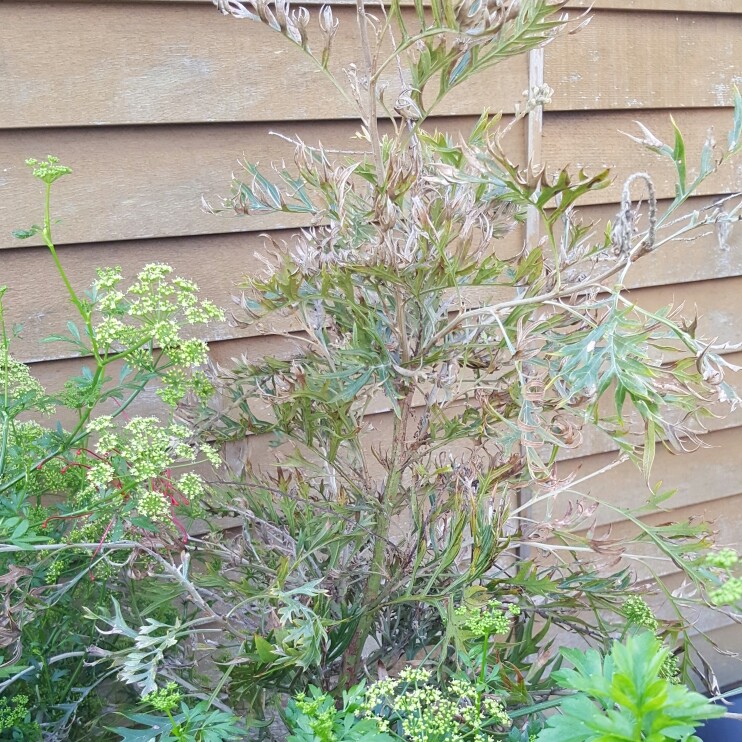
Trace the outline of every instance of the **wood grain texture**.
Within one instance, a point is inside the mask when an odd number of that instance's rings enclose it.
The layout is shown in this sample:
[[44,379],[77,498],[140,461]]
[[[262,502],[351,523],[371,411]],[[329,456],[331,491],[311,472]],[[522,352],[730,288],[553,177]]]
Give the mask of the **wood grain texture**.
[[[699,514],[705,508],[714,508],[714,500],[742,495],[742,459],[734,453],[742,449],[742,426],[710,431],[703,437],[704,447],[685,455],[672,455],[662,447],[658,447],[650,482],[653,486],[662,481],[662,490],[676,490],[676,494],[662,505],[667,508],[679,508],[697,506]],[[626,462],[575,489],[623,508],[640,509],[647,504],[650,494],[649,488],[640,470],[630,462]],[[616,459],[615,453],[610,452],[559,462],[557,474],[561,477],[575,476],[580,478],[601,470]],[[625,520],[620,514],[606,508],[599,511],[596,518],[597,525],[606,526]],[[573,504],[577,495],[565,493],[555,505],[554,514],[560,518],[567,509],[569,499]],[[534,505],[535,517],[543,517],[546,506],[545,502]],[[658,513],[659,509],[655,508],[645,514]],[[613,495],[620,492],[620,498]]]
[[[548,171],[569,164],[574,168],[585,167],[591,173],[602,168],[610,168],[614,178],[613,186],[586,195],[581,203],[603,203],[619,201],[623,183],[630,174],[638,171],[651,173],[657,189],[658,198],[671,198],[675,192],[674,168],[670,160],[657,155],[630,139],[625,135],[643,136],[635,122],[640,120],[660,141],[672,142],[673,133],[669,114],[661,111],[621,112],[560,113],[547,111],[544,116],[543,161],[549,166]],[[689,182],[697,174],[701,148],[712,130],[717,140],[725,142],[727,133],[732,127],[733,114],[731,109],[674,110],[673,116],[685,139]],[[734,192],[739,190],[742,179],[742,165],[738,158],[723,167],[700,186],[696,195]],[[645,193],[637,192],[635,198],[646,197]]]
[[[39,238],[21,243],[11,237],[12,231],[39,222],[43,214],[42,186],[32,178],[24,162],[27,157],[53,153],[74,170],[72,175],[54,184],[53,213],[60,222],[53,233],[57,244],[254,231],[307,225],[306,215],[264,215],[237,218],[230,215],[215,216],[202,211],[202,195],[217,204],[219,195],[228,195],[232,173],[243,173],[238,161],[258,162],[269,174],[271,162],[293,161],[294,146],[269,133],[273,131],[301,137],[306,143],[341,149],[357,148],[357,121],[331,122],[293,123],[271,126],[264,124],[223,124],[85,129],[37,129],[0,132],[0,203],[0,247],[40,244]],[[430,129],[438,127],[454,135],[471,131],[475,117],[450,117],[431,121]],[[507,141],[514,158],[525,161],[525,141],[519,128],[514,128]]]
[[[0,79],[0,128],[139,124],[341,119],[358,116],[354,108],[300,50],[261,24],[222,17],[210,4],[98,4],[94,13],[89,5],[74,3],[23,3],[10,1],[4,4],[3,64]],[[550,110],[684,107],[730,105],[733,82],[740,79],[739,60],[742,56],[742,17],[657,13],[650,15],[606,10],[595,13],[588,27],[575,36],[565,36],[547,49],[546,80],[557,93]],[[510,111],[528,84],[526,58],[511,59],[460,87],[440,106],[439,115],[477,114],[484,107]],[[354,8],[339,7],[336,14],[342,26],[333,46],[334,72],[359,59]],[[52,27],[56,31],[46,42],[46,54],[39,55],[34,28]],[[386,99],[392,102],[402,87],[396,73],[389,75]]]
[[[742,13],[737,0],[671,0],[570,0],[567,8],[623,9],[634,12],[677,11],[699,13],[714,13],[735,14]],[[212,0],[126,0],[133,3],[151,3],[155,2],[179,4],[211,4]],[[332,6],[354,5],[354,0],[333,0]],[[302,5],[312,6],[323,4],[321,0],[303,0]],[[100,0],[69,0],[71,2],[100,2]],[[411,5],[413,0],[401,0],[403,5]],[[58,0],[63,3],[68,0]],[[388,0],[384,3],[388,6]]]
[[742,8],[738,0],[570,0],[567,7],[574,8],[614,9],[635,12],[675,11],[702,14],[742,14]]
[[559,38],[546,48],[546,81],[555,91],[549,110],[671,108],[727,106],[733,104],[734,85],[742,82],[742,15],[736,16],[657,13],[649,15],[614,11],[593,12],[591,23],[575,35]]
[[[55,185],[54,215],[62,221],[54,230],[58,244],[109,241],[195,234],[211,234],[296,227],[307,223],[300,215],[276,215],[241,218],[208,215],[200,208],[202,194],[213,200],[228,191],[231,172],[238,171],[237,158],[257,161],[268,168],[270,162],[293,157],[293,147],[269,133],[272,127],[260,124],[214,124],[173,126],[1,131],[0,136],[0,198],[5,206],[0,212],[0,248],[19,245],[11,236],[11,231],[40,221],[41,189],[23,163],[25,157],[53,152],[76,171]],[[672,167],[619,132],[635,132],[634,115],[624,112],[589,113],[553,113],[544,115],[544,160],[554,166],[583,166],[593,171],[604,166],[615,166],[616,185],[588,195],[584,203],[613,203],[620,200],[620,184],[632,172],[649,169],[654,176],[659,198],[669,198],[675,193]],[[732,120],[730,109],[697,109],[678,112],[677,119],[686,136],[691,171],[711,126],[721,139]],[[290,123],[275,128],[285,134],[297,134],[311,144],[320,141],[328,148],[352,147],[355,122],[334,122]],[[733,192],[742,182],[742,164],[730,164],[703,184],[698,195]],[[640,117],[661,139],[670,136],[669,116],[649,110]],[[525,138],[522,129],[515,128],[505,142],[512,160],[525,163]],[[470,131],[473,116],[435,119],[430,125],[455,133]]]
[[[635,263],[627,276],[627,287],[634,288],[684,283],[739,275],[742,271],[742,227],[738,222],[731,225],[725,240],[720,240],[716,229],[699,229],[687,235],[691,240],[679,239],[664,245]],[[614,222],[618,209],[614,204],[581,207],[578,213],[585,224],[593,224],[597,235],[602,234],[607,221]],[[718,199],[714,197],[692,198],[677,212],[678,216],[697,211],[703,216],[709,214],[712,206]],[[659,231],[659,239],[663,240],[675,233],[684,223],[679,223]],[[661,201],[658,205],[659,214],[664,214],[670,201]],[[645,228],[645,219],[640,219],[641,229]],[[641,213],[647,214],[644,206]]]
[[[229,314],[233,311],[238,319],[246,319],[234,302],[234,297],[240,294],[240,285],[246,277],[265,270],[265,265],[258,255],[264,251],[262,236],[255,233],[68,246],[59,249],[58,254],[77,291],[83,293],[95,277],[96,267],[117,265],[121,267],[128,284],[146,263],[161,262],[171,265],[178,274],[196,281],[204,298],[209,298]],[[3,281],[9,288],[5,302],[7,323],[23,325],[22,335],[13,342],[15,356],[29,362],[68,357],[73,351],[71,346],[41,343],[45,337],[63,331],[67,321],[75,316],[69,297],[46,248],[6,250],[0,253]],[[297,330],[297,324],[290,318],[273,317],[246,327],[227,322],[210,327],[203,338],[210,341],[264,335],[269,338],[272,333]],[[504,257],[518,252],[523,244],[518,229],[498,244],[498,254]],[[273,232],[275,238],[290,243],[291,234],[287,232]],[[39,310],[38,286],[44,286],[43,310]]]
[[653,311],[670,305],[677,307],[683,306],[682,315],[692,320],[697,314],[698,318],[698,336],[712,340],[716,338],[721,342],[736,344],[742,343],[742,277],[707,281],[700,281],[688,284],[643,288],[627,292],[631,301],[648,310]]
[[[197,281],[204,295],[229,311],[238,309],[233,303],[233,296],[239,293],[239,284],[244,277],[265,269],[258,255],[264,250],[262,235],[246,233],[76,245],[60,248],[60,257],[77,290],[82,292],[93,280],[97,266],[119,265],[129,279],[147,262],[162,262],[172,265],[177,273]],[[711,302],[711,279],[742,277],[742,231],[738,226],[730,236],[726,247],[721,246],[714,233],[704,234],[692,242],[677,242],[638,262],[628,276],[628,287],[643,290],[636,294],[640,303],[648,302],[653,309],[672,300],[686,300],[689,314],[697,301],[701,312],[719,312]],[[23,325],[23,334],[14,342],[15,354],[27,361],[51,360],[69,356],[71,349],[59,344],[42,344],[44,337],[60,332],[72,315],[68,297],[45,248],[37,247],[1,251],[2,281],[10,287],[5,302],[8,323]],[[720,295],[733,301],[730,310],[702,320],[702,328],[708,333],[742,335],[735,312],[742,309],[734,298],[738,284],[719,282]],[[209,329],[205,338],[211,341],[254,336],[260,332],[269,332],[268,327],[235,327],[226,323]],[[581,214],[586,221],[604,222],[615,214],[615,205],[586,207]],[[518,230],[497,245],[497,253],[504,256],[516,254],[522,245],[522,231]],[[711,203],[710,199],[700,198],[691,200],[690,209],[701,209]],[[292,233],[288,230],[273,232],[274,238],[290,243]],[[43,310],[38,305],[38,286],[44,286]],[[648,287],[662,285],[666,288],[653,290]],[[292,324],[285,322],[280,326],[290,329]]]
[[[3,55],[0,98],[5,104],[0,111],[0,128],[215,122],[242,122],[358,118],[358,112],[308,56],[279,34],[256,22],[222,16],[213,5],[98,3],[93,11],[90,5],[70,3],[24,3],[4,2]],[[511,111],[528,84],[526,57],[511,59],[460,86],[440,105],[439,115],[479,114],[483,107]],[[354,8],[339,7],[335,14],[341,26],[332,46],[331,69],[345,85],[343,67],[363,65]],[[385,100],[392,106],[403,86],[393,64],[384,80],[387,85]],[[321,55],[322,43],[317,24],[318,8],[311,8],[310,42]],[[36,28],[54,28],[54,33],[45,40],[45,54],[39,54]]]
[[[259,337],[215,342],[210,347],[212,359],[227,369],[232,368],[244,357],[250,362],[257,362],[266,355],[288,359],[296,356],[302,347],[296,338]],[[67,358],[66,359],[38,362],[31,365],[32,374],[50,391],[60,390],[65,379],[72,375],[78,375],[83,365],[89,364],[89,359]],[[605,435],[591,428],[587,428],[579,445],[572,449],[565,449],[559,458],[562,463],[608,453],[615,454],[616,447],[612,440]],[[387,430],[391,424],[391,406],[384,397],[380,396],[371,401],[368,420],[373,430]],[[719,416],[706,418],[703,423],[710,432],[720,431],[742,426],[742,411],[738,407],[734,412],[718,409]],[[152,407],[152,400],[156,399],[153,391],[132,407],[134,414],[156,409],[163,410],[162,406]],[[738,373],[728,380],[742,397],[742,378]],[[742,366],[742,353],[729,355],[730,362]],[[421,396],[415,402],[415,407],[422,407],[423,401]],[[569,462],[562,465],[568,468]],[[595,463],[595,468],[601,467]]]
[[[666,503],[666,510],[641,517],[641,521],[644,525],[654,527],[661,526],[670,522],[690,522],[698,525],[703,523],[708,531],[714,534],[715,542],[720,546],[739,547],[738,536],[742,527],[742,493],[705,502],[677,507],[672,499]],[[604,540],[606,548],[612,540],[635,537],[642,530],[634,523],[624,520],[605,527],[595,528],[591,537]],[[674,563],[665,557],[647,561],[657,575],[675,579],[682,578]],[[652,544],[644,543],[631,547],[631,553],[637,556],[660,557],[656,548]],[[643,565],[639,559],[627,559],[626,564],[631,567],[640,579],[652,578],[647,565]]]

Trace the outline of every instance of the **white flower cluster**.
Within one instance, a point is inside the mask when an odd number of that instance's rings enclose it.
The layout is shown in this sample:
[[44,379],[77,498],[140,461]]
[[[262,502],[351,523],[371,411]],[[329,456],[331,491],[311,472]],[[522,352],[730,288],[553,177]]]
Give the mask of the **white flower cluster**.
[[524,90],[522,94],[526,104],[516,103],[514,106],[514,111],[517,117],[530,113],[540,107],[547,105],[551,103],[554,91],[548,84],[539,86],[535,86],[528,90]]
[[47,155],[47,160],[40,161],[34,158],[28,158],[25,162],[28,166],[32,168],[32,173],[34,177],[50,185],[59,178],[71,173],[72,171],[69,167],[59,164],[59,158],[51,155]]
[[430,742],[437,739],[451,740],[455,742],[471,739],[480,742],[490,738],[487,732],[497,727],[510,726],[511,720],[500,701],[492,696],[482,696],[475,685],[466,679],[453,679],[447,687],[440,688],[429,685],[430,673],[422,668],[406,667],[400,673],[398,678],[381,680],[371,685],[366,692],[361,712],[367,718],[374,718],[382,730],[389,731],[389,714],[400,719],[405,739],[411,742]]
[[511,604],[506,608],[497,600],[490,600],[485,606],[477,607],[459,606],[455,611],[457,622],[465,629],[469,631],[476,637],[487,637],[501,635],[506,635],[510,632],[512,624],[512,618],[520,615],[520,609],[516,604]]
[[166,496],[157,490],[145,490],[138,492],[137,508],[140,513],[156,523],[166,523],[171,512],[170,504]]
[[183,326],[202,324],[224,320],[224,312],[210,301],[198,299],[198,286],[192,281],[178,277],[170,277],[174,269],[165,264],[153,263],[145,266],[130,287],[125,292],[120,289],[123,276],[119,267],[98,269],[92,291],[93,307],[99,316],[94,327],[95,340],[100,351],[105,353],[130,351],[127,355],[127,361],[138,368],[149,368],[152,363],[151,349],[160,348],[168,360],[168,369],[163,376],[163,388],[157,392],[168,405],[175,406],[190,390],[203,399],[214,391],[204,373],[198,369],[207,360],[208,346],[203,340],[182,337]]
[[87,430],[95,439],[92,462],[87,469],[86,477],[88,485],[80,496],[88,501],[99,504],[103,502],[121,505],[125,502],[133,506],[138,513],[159,524],[172,520],[172,511],[175,504],[197,500],[204,493],[204,484],[200,475],[190,470],[176,477],[174,470],[195,464],[201,456],[215,466],[219,465],[220,457],[216,450],[207,444],[191,444],[189,428],[175,423],[163,427],[156,417],[135,417],[119,429],[111,416],[101,416],[88,422]]
[[45,413],[50,413],[54,412],[54,406],[46,396],[46,392],[38,380],[33,377],[25,364],[14,359],[9,353],[6,347],[0,347],[0,395],[4,396],[7,389],[9,403],[22,403],[23,409],[35,409]]

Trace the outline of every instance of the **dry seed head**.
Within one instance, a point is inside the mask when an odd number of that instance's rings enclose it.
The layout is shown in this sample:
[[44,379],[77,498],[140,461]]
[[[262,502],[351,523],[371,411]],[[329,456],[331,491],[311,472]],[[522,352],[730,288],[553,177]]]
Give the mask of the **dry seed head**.
[[456,12],[456,19],[461,29],[471,35],[491,35],[497,32],[507,21],[511,20],[517,16],[520,8],[520,0],[463,0]]
[[323,5],[320,11],[319,18],[319,25],[322,32],[325,36],[332,39],[335,35],[339,26],[339,21],[335,19],[330,5]]
[[631,186],[635,180],[642,179],[646,184],[648,193],[649,213],[649,226],[647,235],[642,243],[641,250],[642,254],[651,251],[655,245],[657,220],[657,204],[655,188],[650,175],[646,173],[638,172],[628,176],[623,186],[621,208],[616,217],[611,234],[615,254],[622,257],[626,256],[631,252],[637,214],[632,210],[631,191]]
[[667,146],[660,140],[644,125],[640,122],[636,121],[636,123],[642,131],[644,138],[635,137],[631,135],[627,135],[631,139],[636,142],[651,149],[659,150]]
[[213,3],[223,15],[231,15],[236,18],[243,18],[251,20],[259,20],[258,16],[254,13],[248,10],[242,3],[235,0],[213,0]]
[[415,102],[412,95],[412,89],[406,88],[398,96],[394,105],[394,110],[403,118],[407,120],[414,121],[419,120],[422,116],[419,106]]
[[338,29],[339,23],[333,16],[332,8],[328,5],[324,5],[320,10],[319,19],[319,24],[324,40],[324,45],[321,62],[322,66],[326,68],[329,63],[333,39]]

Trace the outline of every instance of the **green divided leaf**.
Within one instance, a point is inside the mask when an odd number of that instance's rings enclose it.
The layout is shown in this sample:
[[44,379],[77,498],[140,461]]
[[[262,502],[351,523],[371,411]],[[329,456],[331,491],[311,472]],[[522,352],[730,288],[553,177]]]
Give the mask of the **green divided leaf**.
[[549,717],[546,728],[536,736],[537,742],[635,742],[646,740],[692,742],[696,728],[706,719],[724,716],[725,710],[694,691],[661,677],[661,668],[670,653],[651,632],[647,631],[628,637],[624,643],[615,642],[608,656],[604,658],[595,650],[562,649],[562,655],[574,665],[574,669],[559,670],[552,675],[564,689],[576,691],[575,695],[566,698],[561,705],[561,714]]

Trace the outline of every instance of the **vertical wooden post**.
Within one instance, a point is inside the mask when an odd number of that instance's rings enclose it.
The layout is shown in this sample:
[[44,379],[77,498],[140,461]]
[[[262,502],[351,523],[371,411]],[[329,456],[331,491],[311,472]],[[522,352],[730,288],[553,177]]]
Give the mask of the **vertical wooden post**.
[[[542,162],[543,108],[539,105],[528,113],[526,124],[526,160],[528,168],[541,166]],[[527,99],[531,94],[534,88],[540,88],[544,83],[544,75],[545,53],[544,47],[539,47],[530,51],[528,59],[529,69]],[[540,221],[538,212],[535,207],[529,207],[526,217],[525,250],[528,252],[536,247],[540,238]],[[531,497],[530,486],[518,489],[516,501],[519,508],[527,504]],[[518,555],[520,559],[528,559],[531,547],[522,544],[518,549]],[[532,515],[530,507],[523,512],[527,519]],[[521,455],[526,454],[521,443]]]
[[[526,132],[526,149],[527,163],[529,167],[541,165],[542,159],[543,115],[543,106],[537,106],[528,113]],[[529,51],[528,96],[534,88],[540,88],[544,83],[544,70],[545,50],[543,46]],[[532,249],[538,242],[540,237],[538,212],[534,208],[530,208],[527,213],[526,228],[526,244],[528,249]]]

